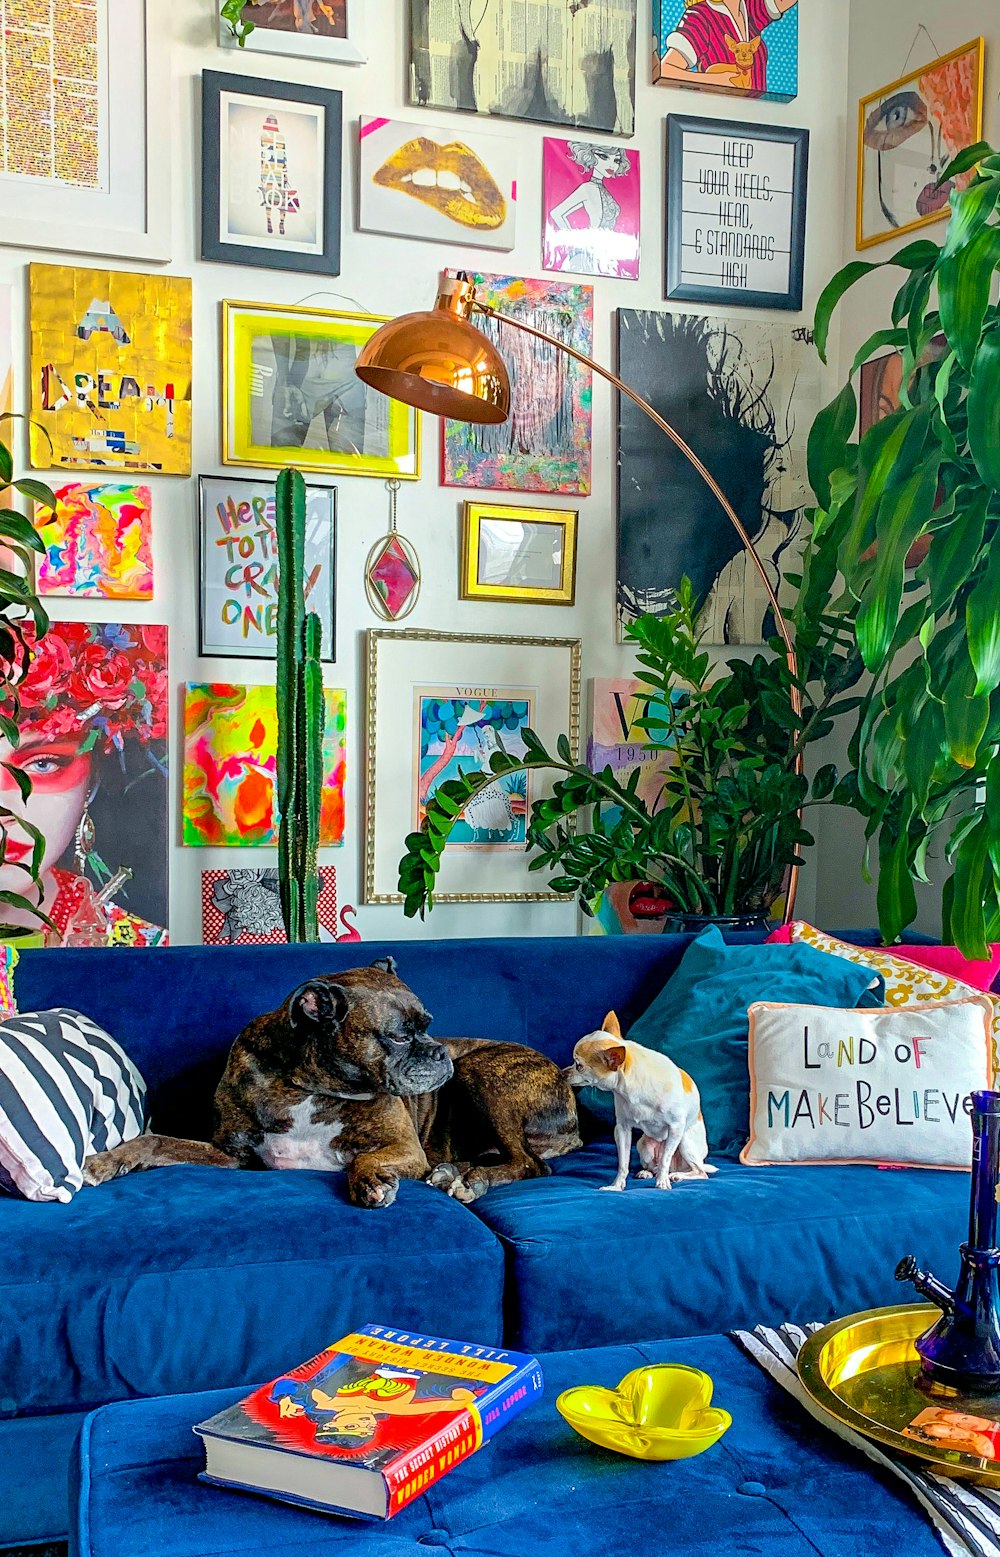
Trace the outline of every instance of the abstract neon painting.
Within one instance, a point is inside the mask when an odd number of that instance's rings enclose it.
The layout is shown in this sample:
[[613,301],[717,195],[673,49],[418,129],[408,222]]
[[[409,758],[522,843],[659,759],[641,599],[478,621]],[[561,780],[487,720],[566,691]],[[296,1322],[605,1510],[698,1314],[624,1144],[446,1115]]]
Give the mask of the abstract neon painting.
[[146,485],[73,483],[56,489],[56,509],[39,509],[39,532],[47,550],[38,562],[37,587],[39,595],[58,595],[120,599],[147,600],[153,597],[153,575],[150,542],[151,506],[150,490]]
[[[279,820],[275,789],[277,726],[274,686],[250,686],[218,683],[188,684],[185,691],[184,734],[183,844],[198,846],[276,846]],[[325,689],[326,717],[323,750],[323,783],[321,799],[320,842],[324,847],[343,843],[344,815],[346,696],[344,690]]]

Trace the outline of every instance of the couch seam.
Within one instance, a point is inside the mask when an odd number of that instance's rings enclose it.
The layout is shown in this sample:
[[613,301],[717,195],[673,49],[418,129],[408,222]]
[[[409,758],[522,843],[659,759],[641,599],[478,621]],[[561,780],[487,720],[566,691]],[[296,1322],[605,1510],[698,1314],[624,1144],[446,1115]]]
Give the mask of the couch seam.
[[[80,1490],[74,1513],[77,1550],[72,1557],[88,1557],[91,1552],[89,1510],[91,1487],[90,1456],[93,1413],[89,1412],[81,1425],[77,1451],[80,1468]],[[67,1477],[67,1502],[69,1503],[70,1485]]]

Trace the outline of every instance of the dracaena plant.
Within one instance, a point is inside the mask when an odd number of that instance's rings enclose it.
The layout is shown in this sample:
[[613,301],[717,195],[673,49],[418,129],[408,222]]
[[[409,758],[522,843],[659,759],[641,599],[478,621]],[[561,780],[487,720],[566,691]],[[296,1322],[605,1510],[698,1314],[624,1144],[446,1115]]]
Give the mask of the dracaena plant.
[[[944,934],[971,956],[984,956],[986,941],[1000,937],[1000,321],[995,283],[1000,265],[1000,156],[984,143],[962,152],[941,179],[977,171],[951,198],[951,217],[941,245],[926,238],[909,244],[885,262],[906,272],[887,321],[857,352],[851,375],[870,357],[893,348],[903,355],[900,407],[854,439],[857,400],[850,380],[811,429],[810,478],[819,505],[814,517],[813,557],[845,581],[839,606],[852,625],[871,682],[856,713],[850,747],[852,769],[839,792],[865,815],[869,854],[875,852],[880,926],[889,943],[917,916],[916,882],[928,881],[928,851],[938,845]],[[848,265],[829,283],[818,304],[815,339],[824,357],[833,312],[847,290],[880,266],[858,261]]]
[[[858,700],[845,695],[861,672],[860,659],[842,624],[825,610],[830,581],[819,559],[799,581],[798,671],[794,677],[776,642],[771,653],[720,667],[704,647],[697,602],[687,579],[682,582],[675,609],[662,617],[641,616],[627,634],[637,649],[637,676],[649,710],[639,724],[648,732],[650,751],[668,754],[661,792],[651,806],[637,793],[638,771],[623,785],[609,767],[596,772],[575,760],[565,734],[550,753],[532,730],[523,731],[524,756],[495,751],[487,774],[478,768],[440,785],[427,805],[421,829],[407,838],[398,881],[407,917],[432,908],[435,881],[452,827],[472,800],[491,783],[509,787],[522,773],[545,770],[558,775],[549,794],[532,803],[527,834],[531,870],[551,873],[550,888],[559,895],[578,896],[585,912],[610,883],[637,879],[659,884],[679,912],[714,916],[766,912],[778,898],[789,866],[801,863],[800,849],[813,841],[802,820],[805,807],[828,799],[838,780],[829,764],[808,783],[800,761],[808,743],[830,733],[836,715],[855,707]],[[802,693],[803,712],[794,709],[793,685]]]
[[[5,554],[0,569],[0,736],[14,750],[19,742],[18,718],[20,711],[19,687],[29,667],[29,646],[45,634],[49,620],[31,585],[33,553],[43,552],[44,546],[30,520],[9,503],[11,492],[51,509],[56,502],[50,488],[33,478],[15,478],[13,456],[4,438],[12,418],[9,414],[0,417],[0,550]],[[25,932],[3,923],[5,908],[17,908],[37,915],[40,924],[47,921],[40,908],[42,897],[40,873],[44,848],[44,838],[35,826],[0,803],[0,869],[18,871],[24,874],[23,890],[0,890],[0,938],[15,938]],[[33,854],[24,862],[6,864],[8,830],[16,818],[18,829],[32,838]],[[0,765],[17,788],[25,804],[31,792],[31,778],[8,759]],[[11,562],[16,559],[24,574],[12,570]]]

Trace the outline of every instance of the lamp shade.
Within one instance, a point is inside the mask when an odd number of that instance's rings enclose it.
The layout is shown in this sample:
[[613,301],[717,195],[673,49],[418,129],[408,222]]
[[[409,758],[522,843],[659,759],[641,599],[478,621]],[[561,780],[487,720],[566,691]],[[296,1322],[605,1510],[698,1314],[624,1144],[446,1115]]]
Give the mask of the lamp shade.
[[362,381],[391,398],[431,413],[470,423],[500,424],[507,419],[510,407],[510,385],[505,365],[489,339],[459,314],[440,309],[406,314],[382,326],[367,342],[357,358],[356,371]]

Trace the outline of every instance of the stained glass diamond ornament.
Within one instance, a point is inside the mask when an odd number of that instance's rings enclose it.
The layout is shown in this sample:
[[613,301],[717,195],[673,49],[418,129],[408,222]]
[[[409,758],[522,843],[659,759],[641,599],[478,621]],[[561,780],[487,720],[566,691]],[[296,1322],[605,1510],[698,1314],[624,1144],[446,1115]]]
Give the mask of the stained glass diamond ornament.
[[390,497],[390,528],[388,533],[377,540],[368,555],[365,574],[366,591],[371,608],[385,620],[397,621],[407,616],[415,606],[420,592],[421,574],[419,559],[411,543],[398,533],[396,526],[396,498],[400,482],[391,480],[386,482]]

